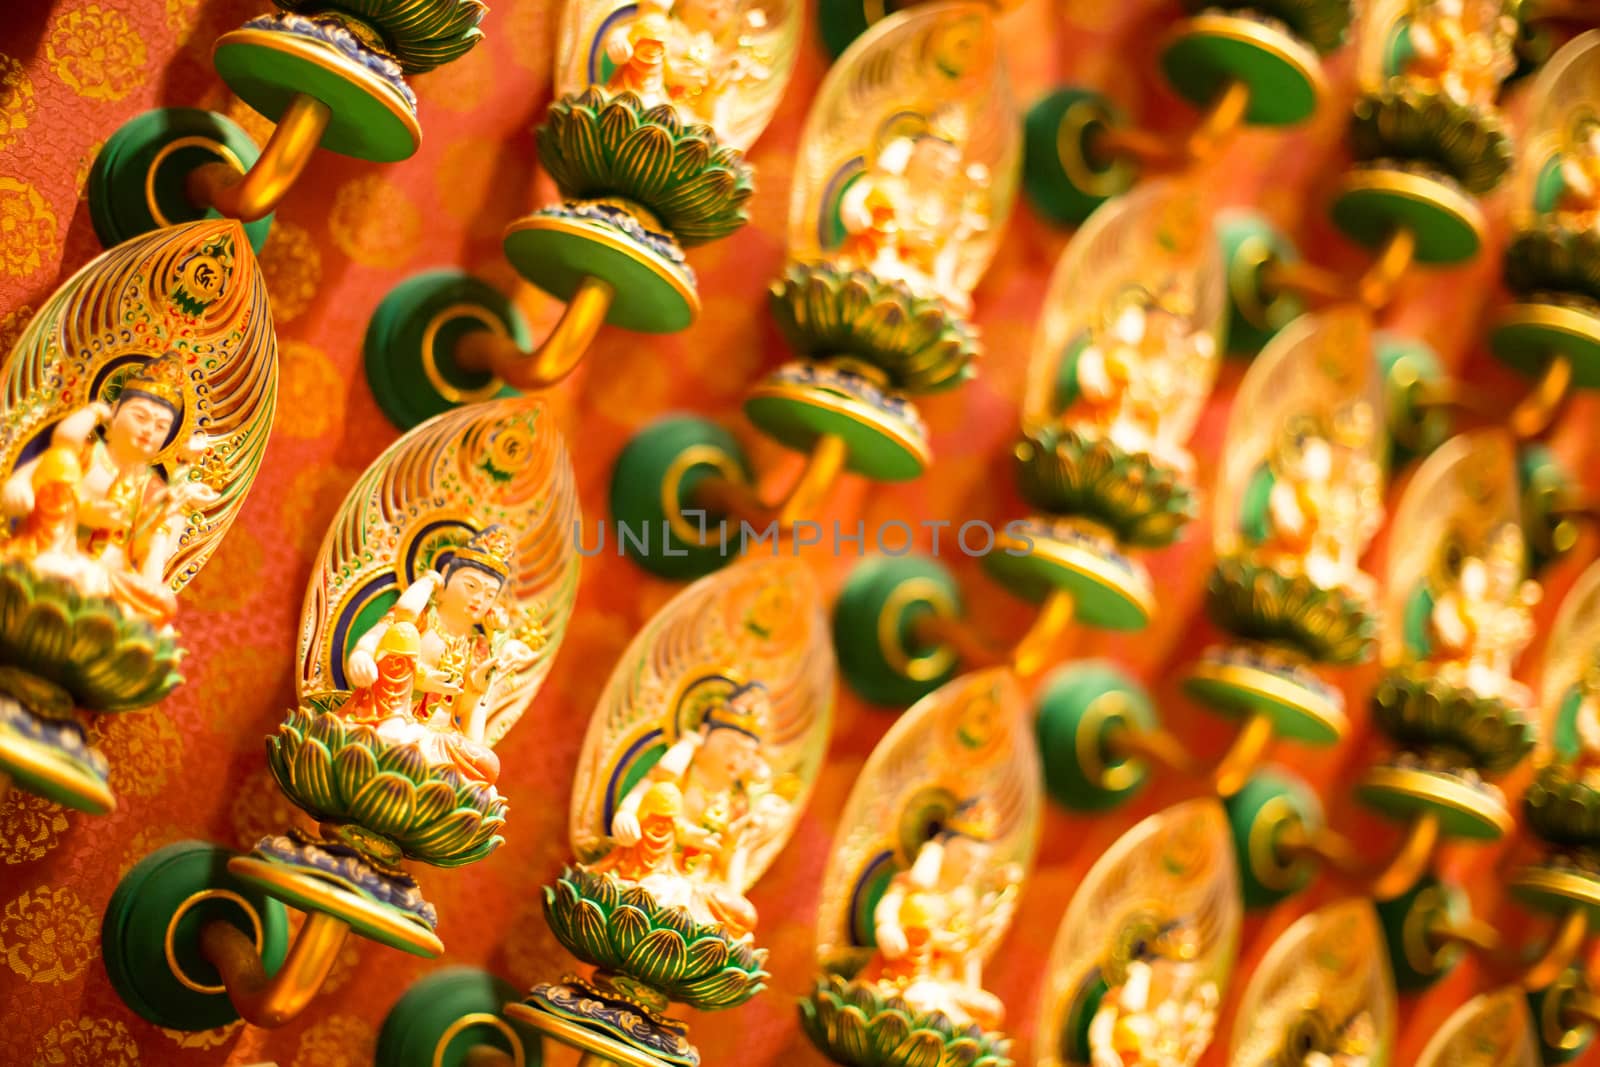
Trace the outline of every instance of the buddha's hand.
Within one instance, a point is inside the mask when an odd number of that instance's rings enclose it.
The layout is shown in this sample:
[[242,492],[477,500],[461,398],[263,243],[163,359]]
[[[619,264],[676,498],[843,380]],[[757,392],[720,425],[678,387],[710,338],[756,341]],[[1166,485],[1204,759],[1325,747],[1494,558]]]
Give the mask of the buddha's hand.
[[611,826],[611,835],[618,844],[624,846],[634,846],[642,839],[642,829],[636,812],[622,808],[614,815]]
[[606,55],[615,65],[620,66],[626,63],[631,59],[633,51],[632,43],[625,32],[615,32],[608,37],[605,46]]
[[346,666],[347,679],[354,688],[362,689],[371,687],[377,680],[378,674],[375,660],[371,653],[358,648],[350,654]]
[[897,959],[903,957],[910,947],[903,930],[896,924],[880,923],[875,932],[875,939],[880,952],[886,959]]
[[214,504],[220,499],[220,495],[214,488],[199,481],[183,481],[171,487],[168,493],[168,504],[170,513],[174,515],[187,515],[198,509]]
[[512,639],[506,642],[496,658],[499,667],[513,673],[519,672],[531,666],[535,658],[533,651],[524,641]]
[[6,481],[0,492],[0,505],[7,517],[18,517],[28,515],[33,511],[35,504],[34,492],[27,478],[13,478]]

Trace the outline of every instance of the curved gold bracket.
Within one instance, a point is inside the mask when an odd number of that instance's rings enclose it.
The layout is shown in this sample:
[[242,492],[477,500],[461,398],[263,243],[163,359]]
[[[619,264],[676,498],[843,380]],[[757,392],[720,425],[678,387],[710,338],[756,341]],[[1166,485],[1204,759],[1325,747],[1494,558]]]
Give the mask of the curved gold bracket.
[[1379,311],[1391,301],[1395,287],[1415,260],[1416,238],[1413,230],[1402,228],[1391,234],[1379,251],[1375,260],[1354,283],[1338,273],[1301,260],[1287,262],[1276,260],[1269,264],[1263,274],[1262,287],[1268,298],[1290,293],[1300,298],[1312,309],[1343,303],[1358,302],[1372,312]]
[[1537,992],[1550,986],[1568,969],[1581,952],[1590,930],[1590,922],[1588,908],[1576,907],[1569,911],[1560,923],[1541,957],[1523,972],[1519,983],[1530,992]]
[[1143,730],[1129,728],[1117,730],[1107,738],[1107,746],[1115,756],[1122,759],[1136,758],[1162,767],[1185,777],[1194,778],[1203,774],[1203,767],[1189,752],[1187,746],[1168,731],[1159,728]]
[[284,1025],[300,1013],[326,982],[350,928],[344,921],[320,912],[309,914],[278,973],[267,976],[256,942],[231,922],[209,921],[200,932],[201,954],[216,968],[227,994],[240,1016],[252,1025],[270,1028]]
[[497,331],[481,330],[466,333],[457,340],[452,355],[457,364],[467,370],[493,374],[505,384],[524,392],[547,388],[560,382],[576,368],[604,324],[615,297],[615,290],[607,281],[586,276],[545,341],[530,353]]
[[187,177],[187,192],[191,200],[200,208],[213,208],[223,215],[245,222],[255,221],[271,213],[298,179],[320,143],[331,117],[329,106],[313,97],[301,94],[293,97],[253,166],[241,175],[236,167],[225,162],[208,163],[195,169]]
[[1400,228],[1392,232],[1380,249],[1375,260],[1362,275],[1355,288],[1358,300],[1371,311],[1380,310],[1390,302],[1395,287],[1414,262],[1417,243],[1415,232],[1408,228]]
[[1069,629],[1075,617],[1075,602],[1070,593],[1057,589],[1048,594],[1028,629],[1010,649],[1002,648],[983,635],[966,619],[954,615],[928,614],[919,617],[915,624],[915,637],[919,644],[947,646],[968,670],[977,670],[1006,665],[1022,679],[1032,678],[1059,659],[1054,653],[1062,635]]
[[804,468],[788,492],[775,502],[764,502],[751,483],[719,473],[708,476],[694,486],[693,501],[696,506],[714,514],[724,516],[755,526],[765,526],[775,520],[781,529],[789,527],[817,511],[843,472],[849,455],[845,440],[835,435],[825,435],[817,439],[808,457]]
[[1257,766],[1274,736],[1273,722],[1266,715],[1258,713],[1251,716],[1237,735],[1212,775],[1212,785],[1218,796],[1226,798],[1238,792],[1244,785]]
[[1543,372],[1528,393],[1511,412],[1507,423],[1518,440],[1531,440],[1542,436],[1558,418],[1573,393],[1573,367],[1569,358],[1556,354],[1548,360]]
[[1427,812],[1413,819],[1400,846],[1388,864],[1372,878],[1370,891],[1375,900],[1386,901],[1398,897],[1410,889],[1426,871],[1440,837],[1440,823],[1437,814]]
[[1136,128],[1107,127],[1096,136],[1092,147],[1098,154],[1131,160],[1142,166],[1154,169],[1182,167],[1207,161],[1214,156],[1241,126],[1249,105],[1249,88],[1244,82],[1231,81],[1214,99],[1203,115],[1200,124],[1179,144],[1174,144],[1167,136]]

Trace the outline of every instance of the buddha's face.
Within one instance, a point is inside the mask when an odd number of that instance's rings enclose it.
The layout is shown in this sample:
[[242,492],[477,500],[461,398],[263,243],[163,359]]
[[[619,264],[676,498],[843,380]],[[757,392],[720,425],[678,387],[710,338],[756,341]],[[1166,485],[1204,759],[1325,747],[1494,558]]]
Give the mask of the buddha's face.
[[698,769],[719,781],[728,782],[750,779],[757,774],[761,762],[760,743],[755,737],[736,729],[720,728],[709,731],[695,761]]
[[971,875],[982,869],[988,862],[992,852],[992,846],[987,842],[960,834],[952,834],[945,841],[941,877],[944,881],[964,881]]
[[120,454],[136,456],[146,461],[152,460],[164,447],[173,426],[174,413],[165,405],[143,396],[128,396],[117,405],[107,432],[107,440],[113,451]]
[[452,570],[438,596],[438,606],[441,613],[449,619],[474,625],[482,623],[487,619],[503,585],[494,577],[475,567],[459,566]]

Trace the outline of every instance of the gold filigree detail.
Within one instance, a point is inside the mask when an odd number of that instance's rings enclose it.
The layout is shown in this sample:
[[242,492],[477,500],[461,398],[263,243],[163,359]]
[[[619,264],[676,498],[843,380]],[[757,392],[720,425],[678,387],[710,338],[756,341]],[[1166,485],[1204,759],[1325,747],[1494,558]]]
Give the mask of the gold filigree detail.
[[63,1020],[46,1033],[36,1053],[35,1064],[53,1067],[138,1067],[140,1060],[138,1043],[121,1021],[102,1018],[80,1017]]
[[403,266],[415,253],[421,237],[423,222],[420,212],[397,184],[379,175],[366,175],[347,182],[337,189],[328,217],[329,230],[336,245],[353,260],[364,265],[392,269]]
[[0,55],[0,151],[10,147],[28,126],[35,107],[35,96],[32,83],[23,65],[15,59],[4,55]]
[[343,424],[345,412],[345,382],[338,369],[322,351],[308,344],[296,341],[284,341],[280,348],[280,404],[276,428],[280,432],[301,439],[319,439]]
[[55,984],[75,981],[83,975],[99,952],[98,915],[68,887],[37,886],[11,899],[0,912],[0,957],[15,974],[32,983]]
[[45,856],[56,847],[69,824],[64,807],[40,796],[14,788],[0,805],[0,862],[11,865],[33,862]]
[[107,102],[120,100],[142,84],[148,57],[144,40],[121,12],[92,3],[58,15],[46,42],[45,55],[58,77],[78,95],[87,99]]
[[158,710],[96,717],[90,726],[89,737],[91,745],[100,748],[111,764],[109,783],[114,794],[125,797],[150,797],[159,795],[171,780],[181,761],[183,739],[172,720]]
[[[275,324],[281,326],[302,315],[318,292],[322,275],[321,253],[316,241],[308,230],[292,223],[275,221],[258,258],[271,304]],[[286,359],[292,345],[285,341],[279,356]],[[292,395],[283,398],[290,409],[295,406]],[[289,385],[289,377],[285,375],[284,385]],[[336,392],[342,398],[343,389]]]
[[47,256],[53,257],[58,248],[57,221],[54,210],[34,186],[17,178],[0,177],[0,273],[19,278],[26,278],[38,273],[45,264]]
[[371,1026],[361,1019],[347,1015],[332,1015],[314,1024],[302,1036],[290,1067],[366,1067],[373,1062],[376,1050],[376,1035]]

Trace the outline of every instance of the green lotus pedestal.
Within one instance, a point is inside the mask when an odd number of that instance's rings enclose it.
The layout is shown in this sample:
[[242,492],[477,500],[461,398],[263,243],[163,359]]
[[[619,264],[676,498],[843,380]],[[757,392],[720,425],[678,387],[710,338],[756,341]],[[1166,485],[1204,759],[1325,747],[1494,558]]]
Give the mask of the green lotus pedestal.
[[171,627],[158,627],[127,613],[111,598],[82,596],[68,581],[38,574],[23,561],[0,564],[0,775],[9,776],[18,787],[79,810],[99,815],[115,808],[105,758],[88,746],[78,712],[105,713],[134,711],[157,703],[181,682],[177,667],[181,656]]
[[673,1001],[705,1012],[736,1007],[764,989],[766,951],[751,947],[747,939],[733,940],[717,927],[697,923],[684,908],[659,906],[648,891],[607,874],[568,866],[554,884],[545,888],[545,916],[555,937],[578,959],[597,968],[591,980],[571,975],[563,982],[538,985],[522,1003],[507,1006],[505,1015],[560,1042],[627,1067],[698,1067],[700,1054],[688,1040],[688,1026],[664,1014]]
[[832,1062],[847,1067],[1011,1067],[1010,1042],[1002,1034],[986,1031],[976,1025],[958,1026],[941,1012],[919,1013],[900,998],[884,994],[872,984],[828,974],[817,979],[811,994],[799,1001],[800,1027],[816,1048]]
[[1595,770],[1564,762],[1553,762],[1540,769],[1523,797],[1523,813],[1530,831],[1550,847],[1542,861],[1516,871],[1511,880],[1511,892],[1529,906],[1545,912],[1564,915],[1577,908],[1589,911],[1591,925],[1600,922],[1600,779]]

